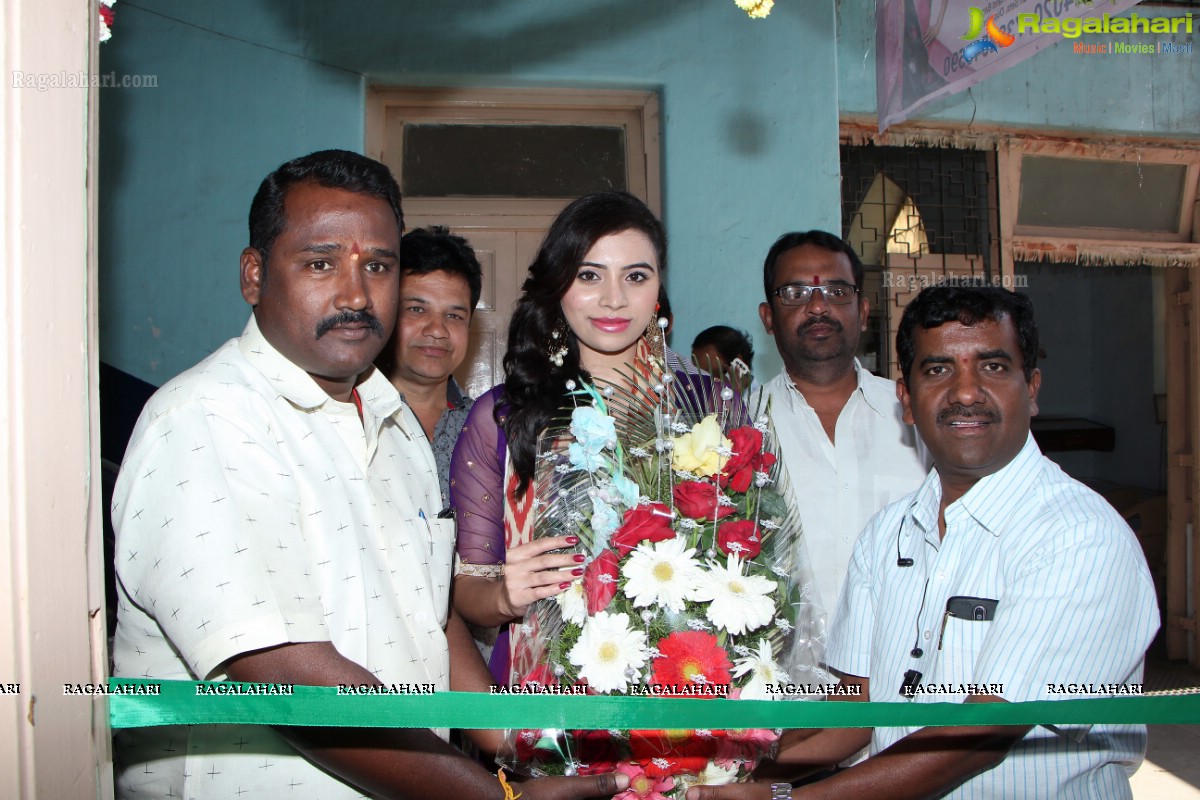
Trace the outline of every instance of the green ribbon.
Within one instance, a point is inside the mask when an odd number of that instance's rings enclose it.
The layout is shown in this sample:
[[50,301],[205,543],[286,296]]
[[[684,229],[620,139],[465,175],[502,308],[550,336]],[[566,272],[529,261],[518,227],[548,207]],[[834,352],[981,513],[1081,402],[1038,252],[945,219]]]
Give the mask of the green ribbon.
[[[1152,724],[1200,724],[1200,695],[1118,697],[1010,703],[809,702],[736,701],[614,696],[510,695],[452,692],[417,695],[340,695],[334,687],[295,686],[293,695],[199,695],[210,686],[225,690],[238,684],[115,678],[109,680],[110,725],[114,729],[164,725],[243,724],[338,727],[445,728],[693,729],[904,727],[978,725]],[[113,693],[156,685],[162,687],[158,695]]]

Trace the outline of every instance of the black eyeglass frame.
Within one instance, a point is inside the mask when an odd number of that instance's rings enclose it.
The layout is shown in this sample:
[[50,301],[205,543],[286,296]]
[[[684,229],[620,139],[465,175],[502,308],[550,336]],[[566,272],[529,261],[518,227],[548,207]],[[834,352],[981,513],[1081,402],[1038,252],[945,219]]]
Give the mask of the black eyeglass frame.
[[[798,283],[792,283],[781,286],[772,291],[771,296],[779,299],[782,305],[794,307],[806,306],[812,299],[814,291],[820,290],[822,298],[828,303],[835,305],[845,305],[851,303],[862,290],[858,285],[839,282],[832,282],[827,284],[813,285]],[[806,290],[807,297],[803,301],[797,302],[790,302],[784,297],[783,291],[798,288]],[[832,299],[827,290],[834,287],[841,288],[849,288],[853,290],[851,294],[841,299]]]

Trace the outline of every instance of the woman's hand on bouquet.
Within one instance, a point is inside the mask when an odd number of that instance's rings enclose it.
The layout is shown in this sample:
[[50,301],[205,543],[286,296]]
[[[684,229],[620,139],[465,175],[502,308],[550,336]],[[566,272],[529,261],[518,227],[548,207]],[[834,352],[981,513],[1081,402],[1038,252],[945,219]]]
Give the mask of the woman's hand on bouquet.
[[630,777],[622,773],[608,773],[598,775],[567,777],[547,777],[529,780],[513,786],[520,792],[521,800],[581,800],[585,798],[608,798],[629,788]]
[[523,617],[528,606],[538,600],[558,594],[567,588],[571,582],[582,576],[586,557],[581,554],[554,554],[547,551],[572,547],[580,542],[577,536],[560,536],[536,540],[507,550],[500,597],[500,609],[510,620]]

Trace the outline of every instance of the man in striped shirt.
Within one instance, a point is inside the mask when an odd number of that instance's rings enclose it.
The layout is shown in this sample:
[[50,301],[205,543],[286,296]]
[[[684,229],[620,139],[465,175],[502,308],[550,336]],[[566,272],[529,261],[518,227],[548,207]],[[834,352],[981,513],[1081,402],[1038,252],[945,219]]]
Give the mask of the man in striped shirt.
[[[1139,692],[1144,654],[1160,623],[1149,571],[1132,531],[1104,500],[1043,457],[1028,431],[1042,377],[1036,367],[1038,344],[1031,303],[1022,295],[991,287],[935,287],[924,290],[905,311],[896,342],[903,375],[897,390],[907,423],[915,424],[934,458],[934,468],[916,492],[887,507],[872,519],[855,546],[828,651],[828,662],[860,696],[847,699],[892,702],[1004,702],[1062,699],[1064,684],[1084,689],[1077,697],[1111,695],[1113,686]],[[779,759],[780,774],[831,765],[870,741],[872,757],[819,783],[793,790],[788,786],[692,790],[688,799],[792,797],[1131,798],[1128,779],[1145,754],[1145,727],[1138,725],[1066,726],[994,726],[798,731],[785,735]]]

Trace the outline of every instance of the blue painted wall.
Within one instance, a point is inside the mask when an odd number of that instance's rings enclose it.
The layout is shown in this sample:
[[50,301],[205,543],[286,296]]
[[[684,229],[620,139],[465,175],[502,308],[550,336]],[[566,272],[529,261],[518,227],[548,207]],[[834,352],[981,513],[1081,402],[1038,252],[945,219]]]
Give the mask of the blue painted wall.
[[[178,16],[186,9],[191,26],[132,6],[122,6],[114,38],[100,48],[103,72],[157,75],[157,89],[104,89],[101,94],[99,245],[101,359],[157,385],[199,360],[241,329],[249,315],[238,288],[237,259],[247,241],[246,218],[251,198],[263,176],[288,157],[326,147],[360,149],[363,137],[362,80],[358,74],[279,52],[297,43],[288,26],[263,4],[192,3],[158,3],[155,10]],[[209,32],[198,26],[211,27],[228,35]]]
[[[236,259],[246,241],[245,215],[258,180],[285,159],[323,147],[363,148],[364,89],[368,84],[486,86],[578,86],[652,89],[661,93],[664,217],[672,240],[670,288],[678,319],[672,343],[685,352],[696,331],[722,322],[749,329],[756,338],[756,374],[768,379],[781,364],[757,319],[762,256],[784,230],[840,226],[837,114],[874,114],[874,4],[812,0],[778,3],[768,20],[750,21],[727,0],[465,0],[452,4],[350,0],[335,6],[316,0],[215,0],[202,4],[163,0],[149,10],[121,5],[114,39],[101,48],[102,71],[158,75],[158,89],[109,89],[102,91],[100,152],[101,358],[158,385],[240,331],[247,314],[237,289]],[[1186,136],[1200,132],[1200,55],[1153,58],[1085,57],[1059,45],[950,100],[931,119],[1024,126]]]
[[101,50],[104,71],[159,74],[159,89],[106,91],[101,98],[101,344],[103,360],[158,385],[240,331],[248,313],[237,290],[236,262],[246,241],[245,218],[254,189],[265,174],[288,157],[326,147],[363,148],[364,87],[369,84],[501,86],[548,85],[654,89],[661,93],[664,217],[671,239],[670,287],[677,320],[673,342],[686,352],[694,334],[710,324],[729,323],[755,331],[768,373],[779,363],[757,320],[762,258],[774,238],[787,229],[839,226],[836,69],[833,2],[780,3],[768,21],[749,20],[728,0],[575,0],[570,2],[466,0],[452,4],[359,0],[342,3],[218,0],[201,4],[162,0],[150,11],[122,5],[114,39]]

